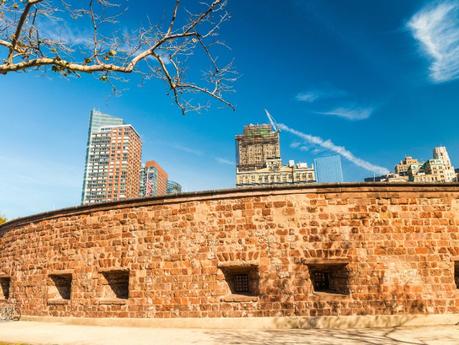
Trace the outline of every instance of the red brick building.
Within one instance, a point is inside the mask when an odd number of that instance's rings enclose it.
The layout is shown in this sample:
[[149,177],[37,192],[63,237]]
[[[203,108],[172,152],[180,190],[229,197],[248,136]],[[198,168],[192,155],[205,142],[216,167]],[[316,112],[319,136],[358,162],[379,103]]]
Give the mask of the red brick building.
[[140,191],[140,196],[145,197],[158,196],[162,196],[167,194],[167,190],[168,176],[167,172],[155,161],[151,160],[146,162],[141,172]]
[[139,173],[141,166],[142,143],[139,135],[131,125],[103,126],[97,131],[91,133],[91,145],[88,150],[88,155],[85,180],[85,188],[83,198],[83,203],[87,204],[134,198],[139,197],[140,187],[140,178]]

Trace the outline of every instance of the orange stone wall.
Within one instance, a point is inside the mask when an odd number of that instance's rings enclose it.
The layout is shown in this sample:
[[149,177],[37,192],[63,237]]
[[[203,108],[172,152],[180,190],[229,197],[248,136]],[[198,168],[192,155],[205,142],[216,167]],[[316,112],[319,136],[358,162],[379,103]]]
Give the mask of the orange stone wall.
[[[368,184],[315,185],[294,188],[234,190],[118,202],[62,210],[12,221],[0,227],[0,277],[11,278],[10,300],[17,303],[23,315],[45,316],[167,318],[176,317],[230,317],[419,314],[459,313],[459,293],[454,280],[454,262],[459,259],[459,184],[419,185],[412,184],[392,185]],[[308,264],[346,262],[349,273],[349,295],[313,292]],[[258,266],[259,292],[257,296],[232,296],[221,267],[246,265]],[[103,273],[110,270],[129,271],[129,298],[124,300],[103,299]],[[71,300],[50,300],[48,288],[51,274],[64,274],[72,276]]]

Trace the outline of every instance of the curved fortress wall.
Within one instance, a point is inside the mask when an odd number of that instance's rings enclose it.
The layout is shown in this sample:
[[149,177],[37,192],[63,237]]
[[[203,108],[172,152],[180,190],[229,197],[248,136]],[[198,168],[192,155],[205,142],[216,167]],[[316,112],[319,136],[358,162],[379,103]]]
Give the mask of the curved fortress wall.
[[122,202],[63,210],[13,221],[0,227],[0,303],[17,302],[23,315],[46,316],[164,318],[183,317],[228,317],[422,314],[459,313],[458,267],[459,257],[459,185],[419,185],[346,184],[306,186],[294,188],[226,191]]

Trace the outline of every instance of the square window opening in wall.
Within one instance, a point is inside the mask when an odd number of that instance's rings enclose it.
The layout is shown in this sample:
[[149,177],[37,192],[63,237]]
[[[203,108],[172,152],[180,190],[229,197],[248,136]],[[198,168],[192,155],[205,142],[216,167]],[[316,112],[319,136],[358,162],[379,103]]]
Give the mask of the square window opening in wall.
[[314,264],[308,265],[310,277],[314,292],[320,292],[347,295],[349,294],[349,273],[347,268],[347,264],[341,264],[332,263],[328,264]]
[[223,273],[226,281],[228,285],[229,289],[233,295],[257,296],[259,293],[259,274],[257,266],[253,266],[243,267],[234,266],[232,267],[226,267],[222,268]]
[[72,275],[70,274],[50,274],[48,280],[48,301],[66,300],[70,300],[71,298]]
[[0,300],[8,300],[10,296],[10,291],[11,279],[8,277],[0,277]]
[[129,270],[112,270],[102,272],[103,279],[102,280],[103,289],[102,290],[102,298],[108,300],[113,299],[124,300],[128,299],[129,295]]
[[454,278],[455,284],[457,289],[459,289],[459,261],[455,261],[454,264]]

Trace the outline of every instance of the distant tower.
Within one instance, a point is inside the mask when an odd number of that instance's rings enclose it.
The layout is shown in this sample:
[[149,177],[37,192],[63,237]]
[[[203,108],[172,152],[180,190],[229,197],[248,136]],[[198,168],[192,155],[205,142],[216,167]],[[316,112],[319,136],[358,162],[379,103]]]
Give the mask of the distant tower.
[[104,114],[94,110],[91,113],[89,134],[86,158],[84,179],[82,195],[82,203],[84,204],[126,199],[139,197],[140,176],[142,143],[139,135],[131,125],[127,124],[123,124],[123,119]]
[[442,146],[438,147],[435,147],[433,150],[433,158],[442,160],[446,167],[451,167],[451,162],[446,147]]
[[167,187],[168,175],[164,169],[155,161],[147,161],[145,165],[141,170],[140,185],[140,196],[142,197],[161,196],[167,194]]
[[337,154],[333,156],[316,158],[314,161],[315,169],[318,183],[343,182],[343,174],[342,170],[341,159]]
[[182,186],[178,183],[174,181],[169,180],[167,183],[167,194],[178,194],[182,192]]
[[258,125],[253,125],[251,124],[244,127],[243,134],[236,136],[237,171],[246,171],[264,168],[267,166],[267,160],[274,159],[280,159],[280,145],[279,132],[272,129],[271,125],[266,124]]
[[433,150],[433,159],[437,159],[441,161],[443,163],[444,175],[446,182],[451,182],[456,180],[456,175],[454,167],[453,167],[448,154],[446,147],[442,146],[438,146],[440,147],[435,147]]

